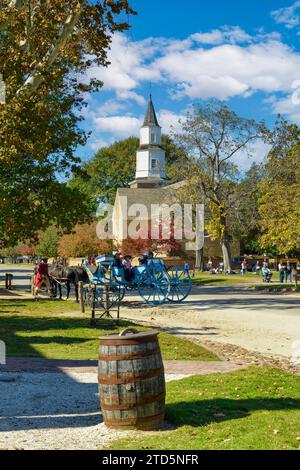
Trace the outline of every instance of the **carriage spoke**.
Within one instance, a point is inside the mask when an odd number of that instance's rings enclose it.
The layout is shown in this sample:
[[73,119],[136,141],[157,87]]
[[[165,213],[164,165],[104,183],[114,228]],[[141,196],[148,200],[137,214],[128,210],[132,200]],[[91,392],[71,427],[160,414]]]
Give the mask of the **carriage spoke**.
[[167,272],[169,277],[171,286],[170,293],[167,299],[172,302],[179,303],[183,301],[189,294],[191,290],[191,280],[188,273],[182,268],[173,266],[169,268]]

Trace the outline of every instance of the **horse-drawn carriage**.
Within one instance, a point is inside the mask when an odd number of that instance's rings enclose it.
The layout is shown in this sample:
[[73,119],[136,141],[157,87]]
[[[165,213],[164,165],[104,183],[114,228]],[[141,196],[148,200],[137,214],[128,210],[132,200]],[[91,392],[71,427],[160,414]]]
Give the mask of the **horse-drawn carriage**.
[[127,278],[124,268],[114,266],[114,258],[109,256],[99,256],[96,260],[96,266],[67,267],[58,263],[49,268],[48,283],[44,286],[55,298],[59,290],[59,298],[62,299],[62,287],[66,286],[67,298],[69,298],[71,284],[74,285],[76,298],[81,304],[83,313],[86,307],[91,308],[93,322],[96,311],[100,311],[100,316],[111,316],[111,310],[116,309],[119,317],[120,303],[126,294],[137,295],[148,305],[160,305],[167,302],[180,303],[187,298],[191,290],[191,279],[187,270],[178,266],[166,267],[163,260],[159,258],[149,259],[144,265],[133,267],[131,281]]
[[145,265],[141,266],[137,266],[133,268],[133,279],[129,281],[126,278],[124,268],[116,267],[113,264],[113,257],[101,256],[96,259],[96,266],[85,266],[89,277],[89,283],[82,286],[82,290],[80,296],[83,309],[87,306],[91,308],[94,317],[96,309],[104,309],[103,315],[109,314],[109,310],[118,304],[124,297],[128,293],[133,295],[138,294],[146,304],[153,305],[160,305],[166,302],[180,303],[186,299],[190,293],[191,289],[191,279],[188,272],[184,268],[177,266],[166,267],[163,260],[159,258],[149,259]]

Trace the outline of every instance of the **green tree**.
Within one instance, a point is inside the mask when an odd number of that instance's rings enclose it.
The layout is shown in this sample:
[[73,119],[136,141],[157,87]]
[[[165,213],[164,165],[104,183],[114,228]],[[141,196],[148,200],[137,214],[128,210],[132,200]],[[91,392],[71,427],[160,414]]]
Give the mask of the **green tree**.
[[55,225],[70,229],[80,220],[84,220],[88,210],[83,195],[72,189],[64,181],[77,171],[80,161],[73,155],[77,146],[86,144],[87,134],[80,129],[81,112],[85,104],[85,94],[101,89],[102,83],[93,79],[86,81],[86,70],[94,64],[107,66],[107,52],[114,32],[125,30],[129,26],[118,15],[133,13],[126,0],[115,1],[55,0],[48,1],[32,0],[3,0],[0,12],[0,69],[6,85],[6,102],[0,105],[0,163],[1,167],[0,182],[0,246],[16,245],[19,240],[25,240],[36,236],[37,232],[44,229],[53,221]]
[[10,246],[12,247],[2,248],[0,253],[1,257],[5,258],[9,258],[13,260],[13,262],[15,261],[19,254],[18,247]]
[[272,145],[272,149],[269,154],[267,162],[264,168],[264,178],[260,185],[259,211],[262,228],[261,244],[265,249],[274,248],[278,253],[286,255],[296,253],[300,251],[300,164],[300,130],[298,126],[289,123],[282,119],[277,122],[273,133],[269,135]]
[[232,213],[232,207],[238,185],[239,172],[237,167],[232,160],[240,151],[251,152],[249,144],[263,136],[266,131],[263,124],[258,124],[253,120],[245,119],[238,116],[234,111],[230,110],[226,104],[214,100],[202,105],[195,106],[193,112],[188,113],[186,120],[181,123],[182,130],[175,136],[178,143],[185,148],[189,161],[185,168],[181,163],[178,170],[181,175],[185,175],[188,182],[187,189],[188,194],[194,194],[199,202],[205,202],[206,208],[209,213],[209,221],[207,225],[207,230],[212,239],[219,239],[222,248],[225,270],[231,266],[230,242],[232,235],[230,220]]
[[46,258],[57,258],[58,254],[58,243],[60,236],[56,228],[52,226],[43,232],[39,234],[39,239],[38,243],[35,248],[35,252],[38,256]]
[[260,246],[261,228],[259,209],[259,200],[260,194],[259,185],[264,177],[264,167],[255,163],[253,164],[243,177],[237,186],[235,196],[232,202],[232,213],[231,222],[232,226],[231,230],[235,237],[241,241],[244,253],[251,253],[260,254],[265,250]]

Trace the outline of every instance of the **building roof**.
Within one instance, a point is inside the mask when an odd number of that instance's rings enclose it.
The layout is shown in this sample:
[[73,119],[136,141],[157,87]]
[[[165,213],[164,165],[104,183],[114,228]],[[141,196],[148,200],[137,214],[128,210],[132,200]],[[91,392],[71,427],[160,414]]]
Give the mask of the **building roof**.
[[152,97],[150,94],[150,99],[148,105],[148,107],[144,122],[143,127],[149,127],[151,126],[160,127],[158,122],[152,99]]
[[158,187],[156,188],[118,188],[116,196],[116,201],[119,201],[121,197],[126,197],[127,207],[138,203],[144,205],[148,208],[150,208],[152,204],[158,204],[167,203],[167,201],[170,201],[170,197],[165,188]]

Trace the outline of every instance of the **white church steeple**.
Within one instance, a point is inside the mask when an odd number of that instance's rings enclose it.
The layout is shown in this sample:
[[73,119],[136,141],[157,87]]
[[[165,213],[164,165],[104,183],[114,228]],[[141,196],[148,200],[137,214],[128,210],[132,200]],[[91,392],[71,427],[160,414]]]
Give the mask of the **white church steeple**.
[[165,167],[165,152],[162,148],[161,128],[159,125],[152,100],[152,96],[150,95],[147,112],[145,118],[144,123],[140,131],[140,147],[137,153],[136,172],[136,183],[143,179],[145,183],[162,183],[166,176]]

